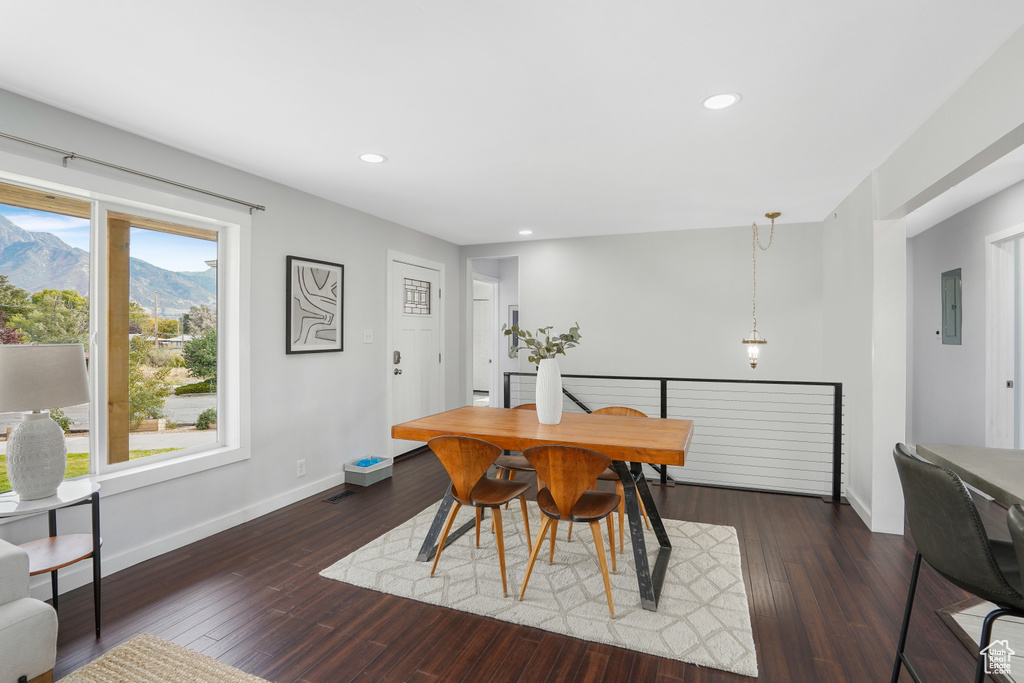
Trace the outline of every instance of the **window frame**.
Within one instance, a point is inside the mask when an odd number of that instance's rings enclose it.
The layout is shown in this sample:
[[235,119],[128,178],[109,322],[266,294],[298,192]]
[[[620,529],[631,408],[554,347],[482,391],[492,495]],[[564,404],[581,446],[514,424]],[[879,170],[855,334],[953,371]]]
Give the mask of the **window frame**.
[[[76,187],[47,179],[53,169],[31,160],[0,152],[0,182],[90,202],[90,324],[89,341],[90,365],[90,473],[79,477],[102,483],[106,495],[151,485],[251,458],[250,440],[249,319],[250,296],[248,284],[251,217],[245,212],[81,172],[59,174],[75,176]],[[218,433],[216,442],[109,466],[108,462],[108,430],[106,408],[108,359],[107,354],[107,212],[128,214],[217,232],[218,368]],[[32,177],[16,172],[25,166],[34,167]]]

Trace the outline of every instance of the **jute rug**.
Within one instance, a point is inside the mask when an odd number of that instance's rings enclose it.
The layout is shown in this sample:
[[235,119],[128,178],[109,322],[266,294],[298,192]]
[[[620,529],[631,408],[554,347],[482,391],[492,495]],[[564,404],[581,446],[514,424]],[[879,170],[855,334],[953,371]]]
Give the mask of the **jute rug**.
[[62,683],[265,683],[264,679],[246,673],[211,658],[150,634],[142,634],[116,647],[99,658],[61,679]]
[[[559,525],[554,565],[548,565],[546,546],[534,567],[523,603],[517,600],[529,556],[518,505],[503,511],[509,597],[503,597],[496,545],[487,519],[479,550],[475,547],[472,530],[443,551],[435,576],[430,578],[431,563],[414,561],[437,508],[436,504],[321,572],[321,576],[375,590],[575,637],[756,677],[757,663],[736,531],[731,527],[664,519],[673,548],[657,612],[641,609],[632,550],[627,532],[625,552],[618,555],[618,572],[611,577],[616,618],[610,618],[602,579],[589,527],[576,524],[571,543],[564,524]],[[648,531],[646,540],[652,569],[658,546],[654,534]],[[531,530],[535,535],[540,527],[540,511],[532,504]],[[473,518],[472,508],[461,509],[455,525]],[[606,550],[608,533],[602,524]]]

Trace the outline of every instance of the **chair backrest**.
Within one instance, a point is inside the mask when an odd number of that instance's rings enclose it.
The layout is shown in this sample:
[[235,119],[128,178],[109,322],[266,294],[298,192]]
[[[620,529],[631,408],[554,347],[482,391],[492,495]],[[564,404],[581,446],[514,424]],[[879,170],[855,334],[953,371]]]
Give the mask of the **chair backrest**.
[[893,453],[904,493],[908,523],[918,549],[925,560],[937,571],[954,584],[984,599],[997,603],[1018,602],[1022,596],[1008,584],[993,555],[991,545],[974,501],[960,478],[949,469],[932,464],[909,453],[903,444],[897,444]]
[[648,417],[646,414],[638,410],[632,408],[621,406],[610,406],[593,411],[592,414],[598,414],[633,417]]
[[536,410],[536,403],[528,403],[526,404],[521,404],[513,407],[513,409],[518,410]]
[[479,481],[485,476],[488,469],[502,452],[498,446],[482,440],[463,436],[440,436],[428,440],[428,447],[435,453],[450,476],[453,484],[453,496],[463,504],[471,504],[472,491]]
[[562,445],[543,445],[527,449],[522,453],[535,469],[538,477],[549,491],[562,518],[568,517],[573,507],[583,493],[595,483],[598,476],[611,465],[611,461],[607,456],[595,451],[578,447]]
[[1016,504],[1009,508],[1007,515],[1007,524],[1009,529],[1012,542],[1014,547],[1020,573],[1018,577],[1024,587],[1024,506]]

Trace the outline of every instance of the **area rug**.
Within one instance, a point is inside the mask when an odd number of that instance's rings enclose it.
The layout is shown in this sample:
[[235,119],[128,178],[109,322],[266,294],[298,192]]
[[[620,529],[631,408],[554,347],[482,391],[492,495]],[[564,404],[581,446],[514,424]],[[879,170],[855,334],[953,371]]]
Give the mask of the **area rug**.
[[[634,561],[627,533],[625,553],[618,553],[618,571],[611,578],[615,617],[611,619],[590,528],[576,524],[572,541],[567,540],[566,524],[559,525],[554,564],[549,566],[545,547],[534,568],[523,602],[517,600],[528,559],[520,509],[510,508],[503,513],[509,597],[503,597],[496,546],[492,533],[481,534],[481,548],[475,548],[472,530],[443,551],[435,577],[430,577],[431,563],[414,561],[437,509],[437,503],[321,572],[321,576],[366,588],[587,640],[616,646],[754,677],[758,676],[748,603],[741,568],[740,550],[735,529],[731,527],[664,519],[673,548],[657,612],[641,609]],[[647,531],[646,540],[652,569],[658,548],[654,533]],[[532,504],[531,530],[535,535],[540,527],[540,511]],[[455,525],[472,519],[472,508],[461,509]]]
[[116,647],[97,659],[61,679],[61,683],[267,683],[264,679],[246,673],[211,658],[150,634],[141,634]]

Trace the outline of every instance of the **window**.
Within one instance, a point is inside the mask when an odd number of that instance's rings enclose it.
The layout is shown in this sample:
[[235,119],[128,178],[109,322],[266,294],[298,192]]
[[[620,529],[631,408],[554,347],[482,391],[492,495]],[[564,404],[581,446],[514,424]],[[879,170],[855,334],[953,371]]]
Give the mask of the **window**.
[[217,232],[110,211],[108,215],[108,350],[108,438],[107,464],[111,465],[218,443],[217,424]]
[[[10,185],[0,184],[0,344],[41,343],[82,343],[87,353],[90,328],[90,203]],[[55,406],[50,415],[63,427],[66,434],[68,453],[67,478],[90,473],[89,404],[77,406]],[[22,413],[0,413],[0,453],[6,453],[6,436],[21,421]],[[0,457],[0,493],[10,490],[4,458]]]
[[[188,219],[136,204],[131,211],[102,199],[86,199],[0,182],[0,343],[82,343],[86,349],[93,400],[88,405],[65,407],[53,416],[65,420],[69,459],[66,478],[91,474],[124,482],[122,489],[248,458],[248,450],[241,448],[241,429],[247,422],[248,401],[242,397],[242,368],[248,357],[240,345],[246,298],[239,284],[243,248],[242,224],[202,218]],[[21,414],[0,414],[0,493],[9,489],[4,466],[6,429],[20,422]],[[120,476],[146,464],[159,465],[161,474],[149,468],[137,484]],[[107,225],[93,223],[98,215]],[[78,190],[61,188],[71,196]]]

